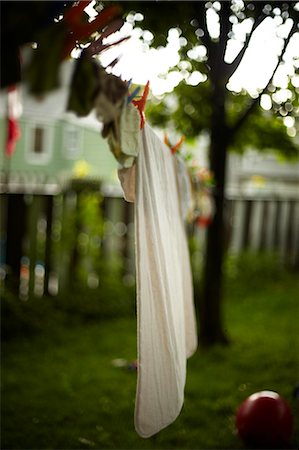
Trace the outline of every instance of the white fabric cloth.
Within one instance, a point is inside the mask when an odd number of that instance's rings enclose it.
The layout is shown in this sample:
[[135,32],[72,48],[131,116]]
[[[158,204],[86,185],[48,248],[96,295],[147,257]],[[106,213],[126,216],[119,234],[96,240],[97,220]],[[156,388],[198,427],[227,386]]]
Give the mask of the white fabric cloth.
[[177,167],[177,173],[179,189],[179,193],[181,209],[181,212],[184,220],[187,220],[188,216],[190,215],[194,208],[194,204],[192,192],[192,188],[190,176],[187,170],[185,161],[176,153],[175,156]]
[[186,375],[186,358],[192,355],[197,347],[197,338],[193,299],[193,292],[191,272],[186,236],[179,202],[177,165],[174,157],[167,146],[160,140],[147,123],[141,132],[140,147],[135,166],[128,170],[124,169],[119,172],[126,199],[134,202],[134,187],[135,191],[136,266],[137,270],[137,311],[138,345],[138,373],[135,408],[135,429],[141,437],[148,438],[173,422],[179,414],[183,404]]

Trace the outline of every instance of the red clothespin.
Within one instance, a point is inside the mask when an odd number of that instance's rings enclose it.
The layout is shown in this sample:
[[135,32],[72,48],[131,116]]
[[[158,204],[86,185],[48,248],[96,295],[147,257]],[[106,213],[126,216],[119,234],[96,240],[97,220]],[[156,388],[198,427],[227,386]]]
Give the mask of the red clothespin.
[[141,119],[140,128],[141,129],[143,128],[145,121],[145,117],[144,110],[149,91],[150,82],[148,81],[145,86],[145,88],[142,96],[141,99],[137,100],[132,100],[132,102],[137,108],[140,114]]
[[101,11],[95,19],[91,22],[82,22],[82,14],[84,10],[88,5],[91,2],[83,0],[76,5],[70,8],[65,14],[63,21],[69,30],[64,49],[63,55],[63,59],[69,56],[70,53],[75,46],[76,42],[88,38],[93,33],[102,29],[110,23],[116,16],[120,14],[120,7],[117,5],[111,5]]
[[170,149],[173,155],[174,154],[179,150],[179,149],[185,140],[185,136],[183,134],[181,137],[178,142],[174,145],[172,146],[169,141],[167,134],[165,132],[164,137],[164,142]]

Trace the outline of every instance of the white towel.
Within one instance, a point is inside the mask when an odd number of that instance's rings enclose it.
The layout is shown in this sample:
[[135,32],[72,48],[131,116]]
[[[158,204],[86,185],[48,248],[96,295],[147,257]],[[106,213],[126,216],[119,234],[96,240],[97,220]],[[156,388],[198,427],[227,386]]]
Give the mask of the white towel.
[[185,232],[179,201],[178,182],[175,159],[166,145],[160,140],[146,123],[141,133],[139,154],[136,161],[136,168],[127,171],[128,177],[126,181],[126,172],[122,170],[120,175],[125,195],[130,201],[134,200],[132,183],[136,183],[135,188],[136,265],[137,271],[137,317],[138,339],[138,373],[135,408],[135,428],[139,435],[145,438],[152,436],[173,422],[179,414],[183,404],[186,375],[186,358],[192,355],[197,347],[197,336],[193,300],[192,278]]

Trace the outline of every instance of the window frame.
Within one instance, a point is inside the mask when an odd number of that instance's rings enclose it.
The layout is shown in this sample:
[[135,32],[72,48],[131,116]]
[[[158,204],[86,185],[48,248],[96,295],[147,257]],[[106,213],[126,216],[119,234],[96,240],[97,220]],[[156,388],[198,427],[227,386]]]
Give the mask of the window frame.
[[[28,163],[32,164],[41,165],[47,165],[52,158],[53,152],[53,124],[47,123],[40,121],[33,121],[26,124],[26,135],[25,154],[25,158]],[[35,143],[35,131],[38,127],[43,130],[43,144],[42,142],[43,151],[39,153],[34,151]]]
[[[63,155],[66,159],[71,160],[77,160],[82,154],[82,130],[80,126],[72,123],[65,123],[63,129]],[[70,150],[70,144],[69,133],[74,131],[78,134],[77,143],[77,148],[74,150]]]

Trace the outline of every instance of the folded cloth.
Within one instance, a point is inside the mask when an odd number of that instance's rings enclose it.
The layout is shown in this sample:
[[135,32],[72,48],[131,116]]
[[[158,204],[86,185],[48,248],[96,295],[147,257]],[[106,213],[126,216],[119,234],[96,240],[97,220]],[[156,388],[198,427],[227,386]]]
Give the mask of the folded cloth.
[[128,202],[135,202],[136,178],[136,164],[134,164],[129,168],[120,168],[118,171],[118,176],[121,183],[124,195],[125,200]]
[[140,135],[139,131],[140,127],[140,118],[137,109],[131,104],[127,105],[126,101],[125,101],[120,112],[120,114],[114,124],[114,128],[117,132],[113,133],[111,129],[108,135],[108,142],[110,149],[119,163],[121,167],[128,168],[132,166],[138,154],[140,144],[139,143]]
[[173,422],[179,414],[183,404],[186,375],[186,358],[192,355],[197,347],[197,336],[193,300],[193,292],[191,271],[186,236],[179,202],[177,164],[168,147],[158,137],[146,123],[141,132],[140,146],[135,168],[119,171],[125,197],[134,201],[134,189],[135,193],[136,266],[137,280],[138,373],[135,408],[135,428],[139,435],[145,438],[152,436]]

